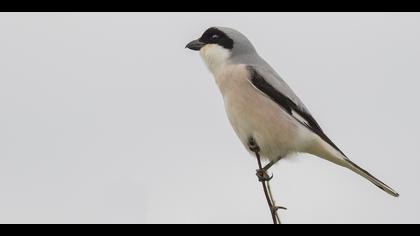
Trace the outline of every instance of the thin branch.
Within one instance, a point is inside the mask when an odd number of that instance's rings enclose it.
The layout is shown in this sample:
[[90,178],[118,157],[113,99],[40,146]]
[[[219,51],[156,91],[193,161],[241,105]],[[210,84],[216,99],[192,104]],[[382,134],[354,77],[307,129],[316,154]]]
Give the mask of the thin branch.
[[[274,203],[273,196],[272,198],[271,190],[270,186],[268,182],[270,178],[260,178],[263,176],[259,176],[259,179],[262,184],[264,192],[269,208],[272,217],[273,223],[274,224],[279,224],[281,223],[279,218],[277,214],[277,210],[278,210]],[[259,172],[260,174],[265,173],[265,171],[262,166],[261,161],[261,159],[258,151],[255,151],[256,157],[258,162]]]
[[[267,186],[268,190],[272,205],[275,206],[276,206],[276,204],[274,198],[272,194],[271,186],[269,182],[267,182]],[[277,213],[277,208],[275,211],[275,214],[278,224],[281,224],[281,221]],[[285,209],[284,207],[280,207],[281,209]]]

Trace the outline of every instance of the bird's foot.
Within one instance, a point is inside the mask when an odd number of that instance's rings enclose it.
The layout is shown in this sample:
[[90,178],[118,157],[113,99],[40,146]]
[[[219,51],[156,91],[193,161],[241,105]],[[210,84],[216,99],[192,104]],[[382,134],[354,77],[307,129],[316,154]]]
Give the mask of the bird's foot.
[[269,176],[267,172],[265,171],[267,170],[262,169],[258,169],[257,171],[256,169],[256,174],[258,178],[259,181],[262,182],[266,182],[270,181],[273,177],[273,175]]

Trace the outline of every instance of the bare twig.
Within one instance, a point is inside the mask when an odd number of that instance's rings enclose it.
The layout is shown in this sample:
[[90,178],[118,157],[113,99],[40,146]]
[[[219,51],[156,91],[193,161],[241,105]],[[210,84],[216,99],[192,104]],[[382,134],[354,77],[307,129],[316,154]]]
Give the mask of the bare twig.
[[275,214],[278,224],[281,224],[281,221],[277,213],[277,210],[280,209],[287,209],[283,207],[277,207],[273,196],[272,194],[271,187],[270,183],[267,180],[267,186],[268,190],[272,205],[276,208],[275,210]]
[[248,147],[251,151],[255,153],[258,164],[257,176],[259,181],[262,183],[263,188],[264,192],[269,208],[272,218],[274,224],[281,224],[281,222],[277,212],[280,209],[285,209],[287,208],[275,206],[275,202],[271,191],[271,188],[269,182],[273,177],[273,176],[268,176],[267,171],[273,164],[277,162],[278,161],[271,162],[265,167],[262,166],[260,154],[260,148],[253,137],[249,137],[248,142]]
[[255,152],[258,164],[259,169],[257,172],[259,179],[262,184],[265,196],[269,207],[273,222],[273,224],[279,224],[281,223],[277,213],[278,208],[275,205],[272,197],[271,190],[270,186],[268,182],[270,178],[262,178],[265,173],[266,173],[262,166],[261,161],[260,154],[259,156],[259,151],[255,150],[254,152]]

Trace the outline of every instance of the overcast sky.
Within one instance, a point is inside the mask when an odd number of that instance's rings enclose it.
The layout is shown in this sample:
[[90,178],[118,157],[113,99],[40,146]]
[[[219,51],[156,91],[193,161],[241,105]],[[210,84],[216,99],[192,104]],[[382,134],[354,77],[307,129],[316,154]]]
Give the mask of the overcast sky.
[[419,145],[420,57],[420,14],[414,13],[116,13],[0,13],[0,223],[270,223],[271,219],[260,184],[255,176],[256,162],[246,151],[232,130],[225,114],[222,99],[214,80],[197,53],[184,48],[188,42],[200,36],[205,29],[215,25],[233,27],[247,35],[259,52],[282,76],[302,99],[330,137],[352,160],[397,190],[402,196],[397,199],[389,196],[361,177],[347,170],[310,155],[299,155],[292,159],[282,161],[272,169],[274,176],[272,186],[277,202],[289,209],[279,213],[284,223],[420,223],[420,158],[415,149]]

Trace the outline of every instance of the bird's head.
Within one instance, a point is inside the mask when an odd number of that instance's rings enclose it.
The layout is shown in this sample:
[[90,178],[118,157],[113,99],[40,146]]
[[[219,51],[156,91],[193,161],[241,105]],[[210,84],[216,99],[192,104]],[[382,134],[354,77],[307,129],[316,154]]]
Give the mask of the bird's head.
[[242,57],[251,56],[256,53],[255,49],[249,40],[241,33],[235,29],[224,27],[211,27],[204,32],[200,38],[192,41],[185,46],[192,50],[200,51],[201,56],[211,72],[216,73],[224,65],[228,62]]

